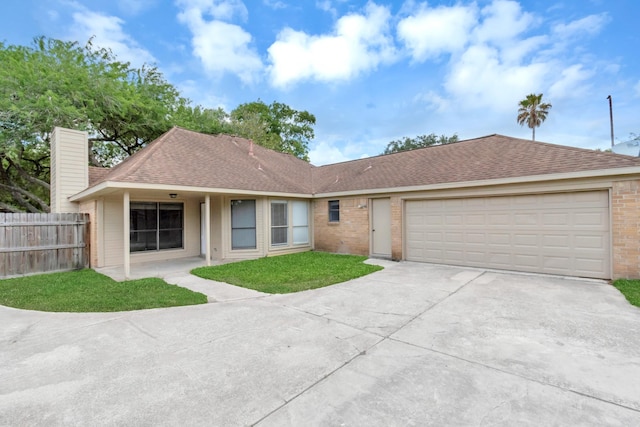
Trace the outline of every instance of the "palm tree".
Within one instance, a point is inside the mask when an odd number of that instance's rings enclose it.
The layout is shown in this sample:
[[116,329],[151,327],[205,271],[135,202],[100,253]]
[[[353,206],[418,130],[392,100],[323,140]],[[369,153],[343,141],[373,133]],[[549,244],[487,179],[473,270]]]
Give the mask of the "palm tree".
[[532,129],[532,140],[535,141],[535,128],[538,127],[547,119],[548,110],[553,106],[548,103],[542,103],[542,94],[537,95],[532,93],[528,95],[524,100],[520,101],[519,106],[517,121],[521,126],[526,125]]

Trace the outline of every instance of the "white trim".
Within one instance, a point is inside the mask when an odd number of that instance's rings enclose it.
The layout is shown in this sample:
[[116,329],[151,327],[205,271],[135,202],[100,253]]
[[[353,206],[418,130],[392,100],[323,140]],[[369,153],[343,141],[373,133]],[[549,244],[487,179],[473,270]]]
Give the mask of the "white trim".
[[205,248],[206,265],[209,266],[211,265],[211,229],[210,196],[208,193],[205,197],[205,240],[206,250]]
[[609,220],[609,247],[610,257],[609,261],[610,268],[609,275],[610,273],[610,278],[614,278],[614,246],[613,241],[614,229],[613,214],[614,216],[612,201],[613,195],[612,188],[608,188],[608,198]]
[[95,243],[97,252],[97,259],[98,267],[104,266],[105,262],[105,251],[104,247],[105,243],[105,234],[104,229],[105,225],[104,216],[104,199],[100,198],[101,199],[97,199],[96,214],[96,221],[97,243]]
[[200,187],[160,184],[134,183],[106,181],[74,195],[69,198],[70,201],[79,201],[101,191],[112,189],[145,190],[153,190],[180,193],[212,193],[225,194],[235,196],[264,196],[275,197],[304,198],[308,199],[313,197],[312,194],[280,192],[260,191],[235,189]]
[[130,276],[130,195],[128,191],[125,191],[123,195],[123,219],[124,221],[123,225],[124,247],[124,274],[125,280],[128,280]]

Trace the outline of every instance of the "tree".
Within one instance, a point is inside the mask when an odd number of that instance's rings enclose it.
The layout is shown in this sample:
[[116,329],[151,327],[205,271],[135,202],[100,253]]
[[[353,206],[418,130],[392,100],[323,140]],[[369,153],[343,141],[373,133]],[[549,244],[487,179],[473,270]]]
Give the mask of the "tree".
[[132,68],[129,63],[120,62],[110,50],[94,47],[91,39],[86,45],[39,37],[29,46],[0,45],[0,209],[11,211],[47,212],[49,208],[50,134],[55,126],[87,131],[90,145],[90,163],[99,166],[111,166],[137,151],[175,125],[208,134],[235,133],[250,137],[276,150],[287,152],[308,160],[308,142],[313,136],[314,116],[305,111],[296,111],[284,104],[274,102],[269,107],[260,102],[239,105],[233,118],[223,110],[194,106],[171,85],[155,67],[145,65],[139,68]]
[[524,100],[520,101],[518,111],[517,122],[522,126],[526,124],[528,127],[532,129],[532,141],[535,141],[535,128],[538,127],[546,120],[549,110],[552,106],[551,104],[542,102],[542,93],[536,95],[532,93],[526,96]]
[[243,104],[235,108],[230,115],[232,127],[238,135],[252,139],[258,144],[271,149],[293,155],[308,162],[309,143],[314,137],[313,127],[316,122],[315,116],[307,111],[298,111],[285,104],[277,102],[267,105],[262,100]]
[[0,160],[0,206],[6,210],[36,212],[49,210],[49,152],[50,132],[57,126],[88,131],[91,148],[91,164],[108,166],[133,153],[171,127],[172,113],[187,102],[179,96],[178,90],[164,80],[157,68],[145,66],[138,69],[131,68],[128,63],[119,62],[109,50],[95,48],[90,41],[84,46],[75,43],[41,37],[35,39],[32,46],[6,46],[0,42]]
[[438,136],[433,133],[429,135],[419,135],[414,138],[404,137],[402,139],[390,141],[382,154],[388,154],[436,145],[441,145],[458,142],[458,139],[457,133],[450,137],[444,135]]
[[231,126],[229,114],[221,108],[213,109],[205,108],[200,105],[193,107],[183,101],[173,113],[169,120],[173,124],[194,131],[207,134],[234,133],[233,127]]

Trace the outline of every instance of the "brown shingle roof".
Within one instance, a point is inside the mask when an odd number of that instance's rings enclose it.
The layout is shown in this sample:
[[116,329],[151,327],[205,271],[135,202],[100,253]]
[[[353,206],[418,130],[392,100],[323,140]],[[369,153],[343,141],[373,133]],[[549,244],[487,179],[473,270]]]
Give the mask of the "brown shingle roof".
[[640,158],[619,155],[615,154],[508,137],[500,135],[491,135],[446,145],[435,146],[392,154],[323,166],[314,171],[315,192],[321,193],[427,185],[563,173],[640,166]]
[[315,167],[293,156],[266,149],[243,138],[226,135],[207,135],[175,127],[147,146],[112,169],[100,181],[179,185],[187,186],[290,193],[311,193],[311,170]]
[[89,166],[88,173],[89,171],[89,186],[92,186],[101,181],[102,181],[105,176],[109,173],[111,169],[109,168]]
[[244,138],[226,135],[207,135],[175,127],[140,151],[112,169],[102,170],[90,169],[90,186],[105,181],[158,184],[273,192],[313,194],[463,182],[640,166],[640,158],[632,157],[495,135],[444,145],[316,167],[293,156],[276,152],[259,146]]

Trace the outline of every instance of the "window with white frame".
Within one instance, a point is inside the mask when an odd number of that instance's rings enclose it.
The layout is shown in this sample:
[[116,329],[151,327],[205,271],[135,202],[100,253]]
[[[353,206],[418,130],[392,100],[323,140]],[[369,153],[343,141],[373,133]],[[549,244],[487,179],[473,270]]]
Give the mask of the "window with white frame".
[[292,205],[293,239],[293,245],[302,244],[309,244],[309,216],[308,212],[309,206],[308,202],[304,201],[293,201]]
[[290,201],[274,200],[270,202],[271,210],[271,246],[276,247],[298,245],[308,245],[310,241],[309,230],[309,203],[306,201]]
[[271,201],[271,246],[284,246],[288,245],[288,203],[285,201]]
[[252,249],[256,249],[256,200],[231,200],[231,230],[232,250]]

